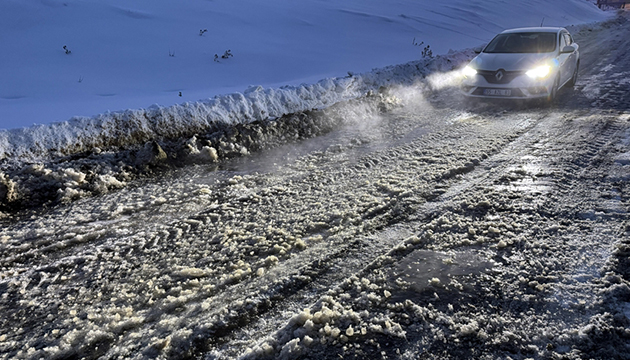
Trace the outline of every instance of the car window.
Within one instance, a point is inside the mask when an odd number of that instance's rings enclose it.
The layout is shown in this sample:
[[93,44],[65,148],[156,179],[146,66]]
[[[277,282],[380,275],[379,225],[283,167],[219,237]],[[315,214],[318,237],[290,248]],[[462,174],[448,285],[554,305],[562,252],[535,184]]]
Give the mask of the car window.
[[560,35],[560,49],[563,49],[566,45],[567,47],[567,43],[566,38],[563,33],[561,37]]
[[482,52],[491,53],[542,53],[551,52],[556,49],[556,33],[542,32],[537,33],[533,32],[527,32],[525,33],[506,33],[497,35],[486,47]]

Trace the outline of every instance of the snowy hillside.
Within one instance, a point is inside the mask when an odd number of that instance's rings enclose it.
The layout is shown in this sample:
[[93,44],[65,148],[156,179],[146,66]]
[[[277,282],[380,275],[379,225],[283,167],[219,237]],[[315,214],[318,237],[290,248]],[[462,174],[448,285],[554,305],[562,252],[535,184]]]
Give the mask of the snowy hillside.
[[[514,2],[495,0],[447,0],[438,2],[357,0],[339,2],[306,0],[298,3],[286,0],[253,1],[193,0],[184,2],[145,0],[131,2],[119,0],[5,0],[0,3],[0,85],[0,129],[14,129],[0,131],[0,159],[40,155],[52,149],[67,152],[70,145],[77,151],[109,141],[133,122],[148,130],[147,136],[178,135],[223,122],[235,123],[307,109],[324,107],[341,100],[358,97],[392,79],[388,76],[347,77],[348,73],[365,73],[375,68],[419,60],[427,44],[434,55],[445,54],[451,49],[471,48],[487,41],[500,30],[514,26],[565,25],[603,20],[608,16],[586,0],[534,0]],[[400,74],[394,81],[403,81],[417,74]],[[222,57],[228,49],[233,56]]]

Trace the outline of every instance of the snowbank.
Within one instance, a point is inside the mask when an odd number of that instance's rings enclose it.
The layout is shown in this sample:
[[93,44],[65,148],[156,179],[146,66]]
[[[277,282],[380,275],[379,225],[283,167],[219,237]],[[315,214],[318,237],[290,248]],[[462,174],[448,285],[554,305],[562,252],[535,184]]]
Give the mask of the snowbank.
[[340,102],[361,97],[370,91],[376,90],[380,87],[395,84],[411,84],[432,71],[451,71],[454,64],[460,64],[473,55],[471,49],[447,55],[374,70],[365,74],[351,75],[341,78],[328,78],[311,85],[286,86],[276,89],[266,89],[260,86],[252,86],[244,92],[218,96],[206,101],[192,102],[166,107],[155,106],[150,108],[106,113],[92,118],[76,117],[69,121],[45,125],[0,131],[0,159],[36,161],[52,155],[66,155],[90,151],[95,148],[104,149],[119,149],[141,144],[153,140],[191,136],[196,133],[206,132],[217,126],[243,124],[312,109],[324,108]]

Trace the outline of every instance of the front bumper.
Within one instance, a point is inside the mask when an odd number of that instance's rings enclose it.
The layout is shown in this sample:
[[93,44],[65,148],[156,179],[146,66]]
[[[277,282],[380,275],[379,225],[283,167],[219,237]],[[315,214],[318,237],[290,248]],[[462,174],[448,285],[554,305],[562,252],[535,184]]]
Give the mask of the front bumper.
[[461,85],[461,89],[466,96],[480,98],[526,99],[545,98],[549,96],[552,90],[553,85],[554,73],[544,79],[533,79],[522,72],[514,72],[506,75],[501,82],[494,80],[494,74],[489,72],[481,72],[473,76],[464,78]]

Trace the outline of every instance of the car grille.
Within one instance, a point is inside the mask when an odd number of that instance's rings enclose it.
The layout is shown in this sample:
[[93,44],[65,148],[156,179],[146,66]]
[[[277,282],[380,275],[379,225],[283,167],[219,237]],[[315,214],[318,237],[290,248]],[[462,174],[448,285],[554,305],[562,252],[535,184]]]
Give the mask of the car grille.
[[[515,78],[523,74],[523,71],[507,71],[500,69],[496,71],[478,70],[478,74],[484,77],[488,83],[495,84],[506,84],[511,82]],[[502,72],[502,76],[497,76],[497,72]]]

